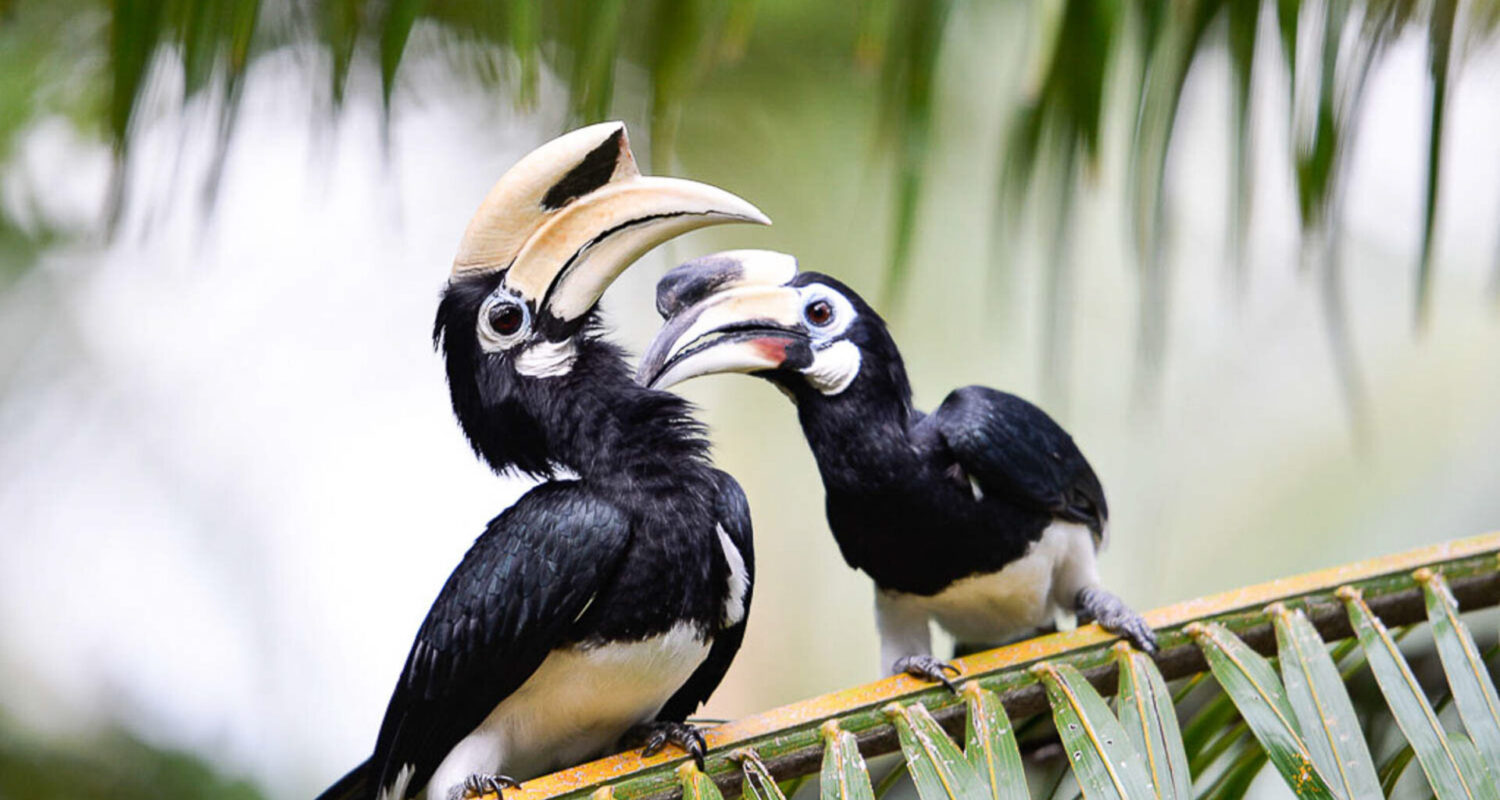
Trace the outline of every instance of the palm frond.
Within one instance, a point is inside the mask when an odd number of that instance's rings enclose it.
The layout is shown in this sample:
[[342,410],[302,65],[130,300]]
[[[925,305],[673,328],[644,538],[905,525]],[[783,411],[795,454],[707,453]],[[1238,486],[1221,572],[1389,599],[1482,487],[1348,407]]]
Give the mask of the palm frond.
[[964,753],[970,764],[988,786],[989,796],[995,800],[1027,800],[1029,795],[1015,733],[1003,705],[993,693],[983,689],[976,683],[970,683],[964,690],[968,723],[966,729]]
[[[1162,650],[1153,658],[1128,650],[1092,625],[959,659],[966,682],[959,696],[902,675],[710,728],[706,779],[680,756],[628,753],[531,781],[513,799],[580,798],[607,785],[618,800],[675,797],[687,787],[705,796],[708,777],[731,799],[748,778],[752,797],[767,798],[774,783],[821,771],[822,797],[843,800],[875,797],[866,759],[899,750],[923,800],[1010,800],[1028,796],[1028,774],[1043,768],[1019,754],[1055,735],[1078,786],[1089,797],[1185,796],[1195,781],[1201,797],[1240,798],[1267,764],[1274,765],[1298,797],[1364,797],[1393,788],[1412,759],[1420,763],[1438,797],[1494,798],[1500,789],[1485,765],[1500,718],[1485,658],[1458,613],[1500,604],[1500,539],[1498,533],[1263,584],[1150,612],[1146,618],[1159,629]],[[1378,769],[1366,741],[1390,731],[1385,711],[1347,689],[1372,673],[1394,718],[1413,746],[1390,754]],[[1438,654],[1403,653],[1400,643],[1409,626],[1430,622]],[[1417,667],[1427,676],[1440,656],[1450,681],[1429,697],[1415,678]],[[1441,712],[1457,695],[1462,732],[1444,723]],[[1119,688],[1118,716],[1104,701]]]
[[1282,674],[1287,695],[1316,765],[1337,792],[1345,797],[1369,797],[1381,793],[1371,753],[1360,733],[1359,722],[1335,662],[1304,613],[1278,604],[1272,607]]

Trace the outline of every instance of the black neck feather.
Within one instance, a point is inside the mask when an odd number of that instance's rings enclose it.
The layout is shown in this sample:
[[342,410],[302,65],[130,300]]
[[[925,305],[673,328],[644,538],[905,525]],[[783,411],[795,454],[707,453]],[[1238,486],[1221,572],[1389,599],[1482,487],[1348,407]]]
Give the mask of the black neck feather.
[[434,341],[444,355],[454,412],[475,453],[499,473],[513,471],[552,478],[561,467],[596,481],[621,480],[638,486],[669,478],[671,472],[688,465],[708,466],[707,443],[701,426],[692,418],[690,404],[671,393],[646,389],[635,384],[622,350],[601,338],[602,328],[596,312],[591,310],[574,339],[578,354],[567,374],[541,378],[518,374],[512,353],[489,353],[480,348],[474,330],[480,304],[499,276],[483,281],[453,282],[445,292],[435,321]]
[[825,395],[798,375],[785,382],[796,398],[799,419],[827,486],[833,487],[882,485],[886,480],[901,483],[916,455],[911,445],[911,427],[920,415],[914,410],[910,384],[899,352],[880,319],[869,311],[848,334],[861,350],[861,367],[855,379],[839,394]]

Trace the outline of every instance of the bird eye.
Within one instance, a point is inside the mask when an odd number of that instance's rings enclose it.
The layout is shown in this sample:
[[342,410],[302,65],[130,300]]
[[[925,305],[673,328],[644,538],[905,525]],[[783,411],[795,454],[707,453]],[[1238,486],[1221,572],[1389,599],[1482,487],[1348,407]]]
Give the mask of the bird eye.
[[828,325],[832,320],[834,316],[833,308],[828,301],[819,299],[809,304],[804,310],[804,314],[808,322],[819,327]]
[[520,330],[525,321],[525,313],[519,305],[509,304],[495,306],[490,312],[489,321],[491,329],[500,336],[512,336]]

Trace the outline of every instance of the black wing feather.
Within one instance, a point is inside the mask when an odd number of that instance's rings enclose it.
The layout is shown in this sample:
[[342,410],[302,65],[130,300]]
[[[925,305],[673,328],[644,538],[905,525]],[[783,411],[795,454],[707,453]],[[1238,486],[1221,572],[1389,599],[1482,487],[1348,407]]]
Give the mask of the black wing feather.
[[966,473],[975,480],[987,495],[996,494],[1022,506],[1044,511],[1062,519],[1085,524],[1098,536],[1102,536],[1109,510],[1098,478],[1067,432],[1040,408],[1016,396],[981,386],[969,386],[952,391],[927,422],[936,426],[942,440]]
[[721,682],[743,641],[752,598],[755,574],[751,517],[747,500],[739,484],[726,473],[718,472],[719,488],[715,506],[716,519],[742,556],[746,568],[747,585],[744,600],[745,615],[739,622],[716,633],[707,658],[664,706],[657,718],[669,721],[683,721],[708,699]]
[[405,765],[414,770],[407,797],[422,789],[450,750],[538,668],[551,650],[567,641],[570,627],[615,569],[631,535],[627,515],[572,482],[553,482],[536,487],[489,524],[447,581],[419,631],[386,713],[371,763],[379,777],[375,790],[390,786]]

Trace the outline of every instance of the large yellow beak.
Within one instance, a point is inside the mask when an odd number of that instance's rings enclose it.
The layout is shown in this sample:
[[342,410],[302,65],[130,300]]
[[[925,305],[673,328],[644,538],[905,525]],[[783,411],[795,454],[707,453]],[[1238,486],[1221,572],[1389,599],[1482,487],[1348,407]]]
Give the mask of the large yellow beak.
[[687,262],[668,273],[658,284],[656,304],[667,320],[640,360],[636,382],[660,390],[697,376],[724,372],[751,373],[784,367],[804,367],[812,360],[808,333],[802,318],[802,298],[794,287],[786,285],[797,274],[796,259],[784,254],[765,251],[740,251],[713,255]]
[[579,129],[547,143],[523,158],[495,184],[470,222],[454,261],[452,280],[504,270],[502,285],[532,304],[540,320],[567,327],[590,310],[613,280],[641,255],[667,239],[701,227],[728,222],[770,224],[770,220],[750,203],[728,192],[693,181],[640,175],[621,122],[610,122]]

